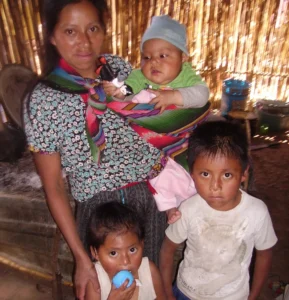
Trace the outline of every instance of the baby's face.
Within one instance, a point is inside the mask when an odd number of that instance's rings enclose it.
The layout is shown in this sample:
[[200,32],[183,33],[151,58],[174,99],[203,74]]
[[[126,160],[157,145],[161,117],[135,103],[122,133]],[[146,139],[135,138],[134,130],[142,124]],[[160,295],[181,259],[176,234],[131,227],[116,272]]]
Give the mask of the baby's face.
[[100,262],[104,269],[107,273],[111,280],[115,274],[122,270],[130,270],[134,277],[138,278],[138,270],[140,266],[142,260],[143,248],[143,241],[140,241],[138,237],[135,233],[128,231],[124,232],[108,234],[103,245],[101,245],[97,251],[91,254]]
[[238,205],[241,199],[241,193],[239,190],[241,182],[245,180],[247,175],[247,171],[243,172],[241,164],[238,159],[222,156],[224,155],[217,155],[213,157],[201,156],[197,157],[193,167],[192,176],[197,191],[200,195],[207,203],[211,207],[216,210],[223,211],[231,210]]
[[166,41],[161,39],[152,39],[147,41],[143,45],[143,50],[142,55],[141,68],[142,72],[147,79],[156,84],[161,85],[165,85],[169,83],[175,79],[181,71],[183,60],[183,56],[182,51],[173,45]]

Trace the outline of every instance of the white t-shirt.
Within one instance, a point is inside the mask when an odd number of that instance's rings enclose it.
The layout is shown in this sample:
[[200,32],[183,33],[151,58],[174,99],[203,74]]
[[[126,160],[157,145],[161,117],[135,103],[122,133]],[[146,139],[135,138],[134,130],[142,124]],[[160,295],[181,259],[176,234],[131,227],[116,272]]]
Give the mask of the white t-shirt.
[[271,248],[277,242],[277,238],[275,234],[267,207],[262,201],[249,195],[243,191],[240,204],[233,209],[228,211],[218,211],[210,207],[198,194],[187,200],[181,204],[180,209],[182,216],[177,222],[169,226],[166,231],[167,237],[175,243],[181,243],[186,240],[186,247],[183,261],[181,262],[177,278],[177,286],[185,295],[191,299],[206,300],[214,299],[231,300],[247,300],[249,293],[249,273],[248,269],[251,259],[254,246],[258,250],[263,250]]
[[[141,285],[139,287],[139,291],[138,300],[152,300],[156,299],[156,295],[153,284],[148,257],[143,257],[142,262],[138,271],[139,280]],[[111,290],[111,281],[108,275],[100,263],[96,262],[95,267],[97,272],[101,290],[101,300],[106,300]]]

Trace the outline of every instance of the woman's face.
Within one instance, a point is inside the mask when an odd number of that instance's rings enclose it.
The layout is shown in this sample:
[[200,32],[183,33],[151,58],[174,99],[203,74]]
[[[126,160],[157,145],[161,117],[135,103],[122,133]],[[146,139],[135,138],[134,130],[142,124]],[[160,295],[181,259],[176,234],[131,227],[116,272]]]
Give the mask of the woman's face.
[[93,4],[87,1],[80,1],[82,2],[66,5],[60,13],[58,22],[54,30],[54,32],[51,38],[51,42],[56,48],[61,57],[70,65],[82,76],[91,78],[95,77],[96,60],[100,53],[104,38],[104,31],[100,23],[97,10]]

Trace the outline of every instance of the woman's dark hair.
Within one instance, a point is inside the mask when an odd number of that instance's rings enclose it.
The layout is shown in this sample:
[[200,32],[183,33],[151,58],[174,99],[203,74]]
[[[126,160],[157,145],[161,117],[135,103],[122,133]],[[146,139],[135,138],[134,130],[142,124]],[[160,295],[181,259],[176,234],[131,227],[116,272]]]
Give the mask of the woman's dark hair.
[[[42,20],[44,28],[44,55],[45,59],[44,66],[44,75],[49,73],[57,64],[59,59],[59,55],[55,47],[51,44],[50,40],[56,26],[58,22],[59,16],[64,7],[68,5],[82,2],[83,0],[41,0],[42,12]],[[105,0],[85,0],[93,4],[97,10],[100,23],[104,31],[106,30],[105,19],[107,15],[108,17],[107,11],[108,13],[107,5]]]
[[90,219],[88,226],[87,235],[87,245],[92,246],[96,249],[103,245],[108,234],[113,233],[120,233],[130,232],[135,233],[140,240],[144,240],[144,223],[140,215],[132,208],[118,202],[114,201],[102,204],[101,204],[96,207],[92,213]]
[[248,147],[248,143],[247,138],[245,131],[242,127],[237,124],[225,121],[214,121],[210,122],[206,122],[197,127],[194,131],[190,139],[189,145],[188,158],[189,165],[192,171],[194,163],[199,156],[204,156],[213,158],[217,155],[222,155],[226,157],[238,159],[242,167],[242,169],[244,172],[249,163]]

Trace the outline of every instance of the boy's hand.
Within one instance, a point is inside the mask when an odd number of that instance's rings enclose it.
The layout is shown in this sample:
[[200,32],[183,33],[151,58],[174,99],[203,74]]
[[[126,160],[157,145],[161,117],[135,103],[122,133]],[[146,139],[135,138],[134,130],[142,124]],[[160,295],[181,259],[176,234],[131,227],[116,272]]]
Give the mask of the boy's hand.
[[160,113],[164,113],[163,112],[167,106],[172,105],[183,106],[183,101],[181,93],[177,90],[153,90],[149,89],[148,91],[154,94],[156,97],[151,100],[149,104],[155,104],[155,109],[160,109]]
[[113,284],[111,291],[107,300],[130,300],[132,297],[135,291],[136,287],[136,281],[134,280],[130,287],[127,287],[129,281],[128,279],[118,288],[116,288]]
[[113,96],[117,98],[124,99],[125,96],[121,93],[119,88],[118,88],[111,82],[107,81],[103,81],[102,83],[105,94],[109,96]]

